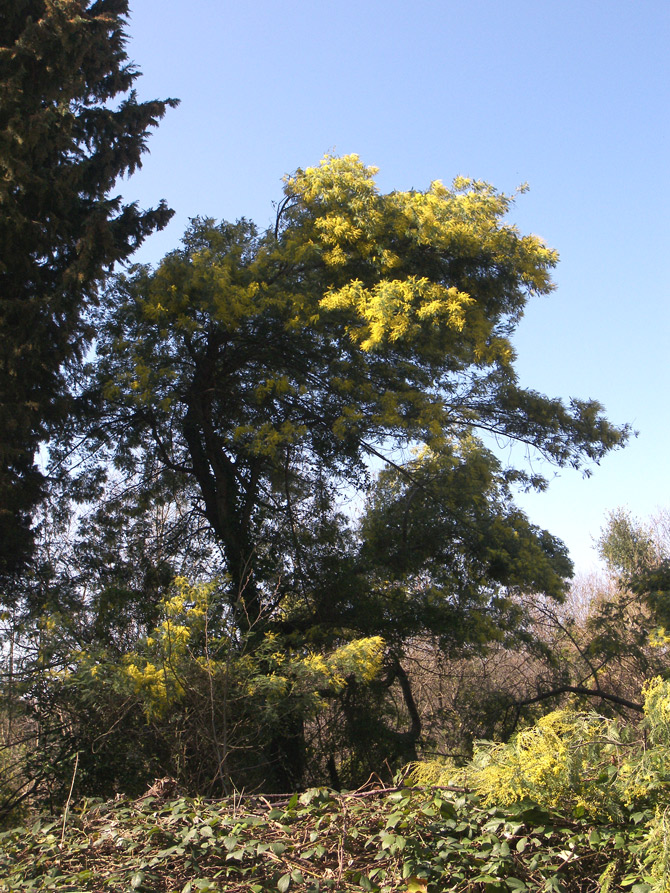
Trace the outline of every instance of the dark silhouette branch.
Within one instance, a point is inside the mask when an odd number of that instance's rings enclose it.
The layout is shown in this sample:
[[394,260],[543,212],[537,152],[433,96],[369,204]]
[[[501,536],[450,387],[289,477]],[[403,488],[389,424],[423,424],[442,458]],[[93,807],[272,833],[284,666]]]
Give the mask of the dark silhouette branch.
[[638,712],[644,712],[643,705],[629,700],[620,696],[600,690],[595,690],[579,686],[565,685],[540,694],[533,697],[514,702],[514,706],[518,709],[522,707],[558,696],[567,693],[572,693],[589,697],[596,697],[616,704]]

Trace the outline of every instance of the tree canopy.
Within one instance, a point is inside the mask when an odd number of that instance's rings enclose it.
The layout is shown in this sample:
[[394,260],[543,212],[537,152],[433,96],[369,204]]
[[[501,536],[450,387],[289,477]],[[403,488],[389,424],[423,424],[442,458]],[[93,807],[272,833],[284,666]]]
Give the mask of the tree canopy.
[[[494,474],[503,490],[514,483],[542,487],[545,481],[520,467],[495,470],[494,458],[476,445],[483,432],[522,442],[558,465],[583,466],[624,441],[628,430],[610,425],[596,401],[572,400],[569,405],[518,385],[511,336],[529,297],[550,293],[557,255],[536,236],[523,236],[505,220],[512,199],[484,183],[458,179],[451,189],[436,181],[425,191],[380,193],[370,169],[355,156],[327,157],[318,165],[286,178],[275,226],[262,234],[249,221],[217,224],[210,220],[194,220],[180,249],[169,254],[155,270],[142,266],[117,279],[107,295],[98,350],[97,382],[100,411],[95,427],[113,446],[117,462],[130,461],[140,444],[191,485],[195,498],[223,550],[232,599],[260,600],[263,587],[291,577],[269,544],[286,537],[294,586],[300,563],[295,548],[299,516],[314,499],[342,484],[365,489],[370,459],[390,458],[402,479],[415,477],[415,465],[397,457],[417,445],[429,449],[438,465],[456,461],[469,472],[451,475],[447,489],[461,485],[490,512],[486,475]],[[556,554],[556,545],[538,535],[535,543],[542,555]],[[439,503],[444,495],[434,492],[427,501]]]
[[[0,571],[12,571],[23,564],[31,549],[30,520],[42,490],[42,476],[34,464],[37,448],[66,413],[72,378],[92,333],[82,315],[95,299],[98,287],[114,264],[127,259],[148,234],[165,226],[172,213],[162,201],[155,209],[143,210],[113,194],[116,180],[140,167],[149,130],[157,124],[174,100],[138,102],[133,87],[139,73],[125,55],[124,18],[129,10],[127,0],[22,0],[5,4],[0,22],[0,242],[4,248],[0,262],[0,555]],[[115,108],[112,100],[123,97]]]
[[[449,188],[437,181],[424,191],[380,192],[373,169],[354,156],[326,156],[319,164],[288,176],[273,225],[263,232],[249,221],[193,220],[180,246],[153,268],[138,265],[110,279],[87,319],[96,330],[95,350],[80,379],[72,427],[49,443],[53,466],[64,472],[43,526],[41,559],[10,606],[23,625],[22,710],[32,711],[52,756],[31,778],[71,779],[68,755],[80,753],[80,782],[88,791],[111,792],[121,783],[141,785],[154,767],[189,777],[193,789],[221,792],[235,785],[283,791],[317,780],[356,786],[373,773],[417,759],[425,736],[416,649],[426,648],[431,663],[473,659],[496,647],[504,658],[517,646],[529,662],[549,647],[535,635],[533,605],[561,602],[572,567],[563,543],[531,522],[514,503],[515,488],[546,487],[539,460],[530,473],[526,454],[555,466],[588,467],[625,441],[629,430],[609,423],[597,401],[548,398],[518,382],[512,338],[529,299],[550,293],[557,255],[536,236],[523,235],[506,219],[514,198],[482,183],[458,178]],[[484,703],[468,723],[468,735],[488,722]],[[501,441],[522,445],[502,460]],[[42,685],[45,662],[54,681]]]

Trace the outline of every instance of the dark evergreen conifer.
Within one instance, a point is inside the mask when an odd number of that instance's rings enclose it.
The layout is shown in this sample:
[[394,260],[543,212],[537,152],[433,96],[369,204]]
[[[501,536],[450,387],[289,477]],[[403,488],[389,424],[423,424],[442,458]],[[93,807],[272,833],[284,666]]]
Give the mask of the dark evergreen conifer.
[[0,574],[18,570],[31,552],[30,520],[44,482],[35,462],[36,451],[52,426],[67,417],[70,375],[81,358],[91,333],[85,322],[85,309],[94,301],[98,285],[112,266],[128,258],[148,234],[165,226],[172,213],[162,201],[155,209],[143,210],[111,194],[117,178],[139,168],[149,129],[157,124],[174,100],[138,102],[132,87],[139,73],[126,56],[124,27],[128,0],[2,0],[0,19]]

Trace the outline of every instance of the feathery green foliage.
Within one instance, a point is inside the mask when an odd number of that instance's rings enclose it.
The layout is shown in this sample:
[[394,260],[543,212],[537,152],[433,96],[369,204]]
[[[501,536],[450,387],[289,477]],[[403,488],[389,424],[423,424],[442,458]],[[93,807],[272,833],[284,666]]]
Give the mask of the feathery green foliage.
[[[522,236],[504,219],[512,200],[486,184],[458,179],[450,190],[437,181],[424,192],[379,193],[374,175],[356,156],[327,157],[318,165],[287,178],[274,229],[261,233],[248,221],[216,225],[210,220],[195,221],[179,250],[168,255],[156,270],[140,268],[114,282],[101,320],[96,373],[100,414],[94,426],[120,464],[131,463],[138,450],[149,450],[164,466],[185,476],[224,554],[232,604],[243,594],[248,615],[260,617],[278,578],[305,592],[313,585],[300,576],[317,544],[301,545],[304,509],[327,503],[337,485],[366,489],[367,461],[421,443],[434,452],[436,465],[458,454],[465,472],[450,479],[472,488],[478,465],[499,491],[512,482],[543,487],[543,479],[516,468],[502,474],[476,441],[480,430],[529,444],[553,463],[578,466],[597,460],[626,439],[627,429],[608,424],[596,402],[551,400],[517,385],[510,337],[529,297],[549,293],[556,254],[534,236]],[[549,573],[525,568],[509,530],[492,543],[489,566],[516,565],[508,576],[529,585],[534,574],[555,592],[568,566],[559,546],[525,524],[527,545],[534,537],[536,554]],[[487,513],[487,483],[480,485],[481,514]],[[511,520],[513,513],[498,511],[498,520]]]

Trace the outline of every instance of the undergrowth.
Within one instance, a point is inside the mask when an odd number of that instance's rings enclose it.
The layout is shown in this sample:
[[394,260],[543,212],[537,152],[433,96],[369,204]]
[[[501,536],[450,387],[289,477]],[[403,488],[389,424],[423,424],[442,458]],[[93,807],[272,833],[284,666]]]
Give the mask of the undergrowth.
[[403,787],[344,795],[316,789],[277,805],[261,799],[230,799],[214,803],[182,798],[164,803],[150,797],[82,805],[66,817],[41,817],[30,827],[18,827],[0,834],[0,891],[90,891],[94,893],[135,890],[146,893],[202,893],[225,890],[231,893],[362,891],[425,893],[479,891],[554,891],[558,893],[627,889],[634,893],[649,893],[652,881],[645,866],[651,810],[631,814],[628,822],[597,825],[587,819],[570,818],[525,800],[503,809],[485,805],[476,794],[432,788]]
[[464,770],[436,763],[416,764],[398,787],[341,794],[318,788],[286,799],[240,796],[218,801],[184,798],[165,800],[158,796],[83,803],[59,816],[40,816],[31,824],[0,832],[0,893],[55,891],[71,893],[206,893],[213,890],[234,893],[350,891],[437,893],[670,893],[670,682],[655,678],[645,686],[645,719],[641,726],[627,727],[594,714],[565,710],[546,715],[534,728],[522,730],[507,744],[482,744]]

